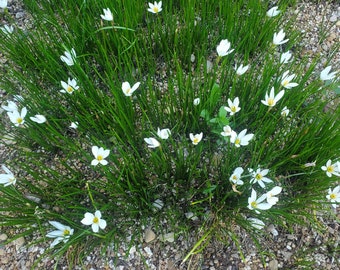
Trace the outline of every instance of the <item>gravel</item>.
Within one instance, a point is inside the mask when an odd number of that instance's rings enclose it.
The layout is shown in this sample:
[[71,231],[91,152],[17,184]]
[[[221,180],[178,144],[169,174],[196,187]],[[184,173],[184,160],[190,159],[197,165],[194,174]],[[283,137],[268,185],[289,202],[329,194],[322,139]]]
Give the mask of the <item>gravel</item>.
[[[273,225],[269,225],[266,230],[273,233],[259,239],[260,243],[266,246],[267,253],[261,255],[248,235],[240,231],[240,247],[243,254],[243,258],[237,246],[232,241],[226,245],[213,240],[203,252],[192,256],[185,264],[181,262],[197,239],[193,236],[185,237],[177,235],[172,243],[172,235],[157,236],[152,228],[145,228],[144,242],[129,249],[127,245],[122,245],[117,253],[109,246],[105,254],[101,254],[100,250],[96,249],[81,261],[74,260],[71,267],[71,258],[64,257],[59,262],[58,269],[117,269],[121,270],[134,269],[166,269],[170,270],[181,269],[207,269],[211,270],[264,269],[340,269],[339,243],[340,243],[339,225],[334,219],[335,215],[339,221],[340,217],[339,210],[334,210],[334,216],[324,217],[318,217],[318,221],[323,227],[322,234],[310,227],[296,226],[293,231],[288,232]],[[340,42],[340,6],[334,2],[306,1],[300,3],[296,9],[289,12],[297,15],[297,28],[304,34],[301,55],[307,55],[311,60],[318,55],[322,56],[316,70],[322,70],[326,64],[326,57],[330,54],[332,45]],[[34,236],[29,239],[21,237],[6,245],[1,245],[13,232],[18,233],[15,228],[0,228],[0,270],[25,269],[53,269],[56,259],[42,256],[48,247],[48,243],[31,244]],[[20,0],[9,0],[9,11],[15,19],[18,26],[22,28],[31,26],[30,16],[25,11]],[[0,143],[0,164],[8,157],[4,145]],[[335,69],[339,69],[340,61],[340,51],[332,63]],[[7,60],[3,58],[0,50],[0,72],[3,72]],[[0,88],[0,103],[2,103],[5,93]],[[0,26],[8,23],[0,19]],[[324,35],[324,29],[328,29],[330,34]],[[320,39],[325,41],[319,44]]]

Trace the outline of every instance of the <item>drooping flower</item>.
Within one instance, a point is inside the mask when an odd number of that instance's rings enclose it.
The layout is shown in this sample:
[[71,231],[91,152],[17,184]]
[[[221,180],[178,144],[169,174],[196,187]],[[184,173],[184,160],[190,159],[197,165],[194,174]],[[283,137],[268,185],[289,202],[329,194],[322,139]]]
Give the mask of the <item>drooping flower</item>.
[[129,82],[123,82],[122,85],[122,90],[126,97],[127,96],[132,96],[132,95],[137,88],[139,87],[140,83],[140,82],[135,83],[131,89],[131,87]]
[[298,84],[294,82],[290,82],[295,78],[295,74],[293,74],[289,75],[289,71],[287,71],[283,73],[281,81],[281,84],[284,88],[289,89],[290,89],[294,87],[298,86]]
[[234,50],[235,49],[230,49],[231,43],[227,40],[229,39],[226,39],[222,40],[219,44],[216,49],[219,56],[222,57],[227,55],[233,52]]
[[288,51],[284,53],[283,52],[280,58],[280,63],[283,64],[289,63],[290,60],[292,56],[293,55],[289,52],[291,51]]
[[237,112],[241,110],[241,107],[239,107],[239,99],[237,96],[232,102],[228,97],[228,103],[229,107],[225,106],[224,108],[228,113],[229,111],[230,115],[234,115]]
[[282,189],[281,187],[277,186],[275,186],[275,187],[266,193],[267,198],[267,202],[272,205],[275,205],[278,201],[279,199],[276,197],[275,196],[281,193]]
[[249,67],[249,65],[243,66],[243,64],[242,64],[239,66],[235,65],[236,74],[239,76],[243,75],[248,69]]
[[232,175],[230,176],[229,180],[236,185],[242,185],[245,183],[241,180],[241,176],[244,171],[242,167],[237,167],[234,171]]
[[255,218],[249,218],[246,220],[250,221],[251,225],[255,228],[259,230],[263,229],[265,227],[265,223],[259,219]]
[[265,100],[261,100],[261,102],[265,105],[270,107],[274,107],[278,101],[282,98],[285,92],[286,91],[282,90],[275,96],[274,87],[272,87],[269,95],[268,96],[268,91],[265,96]]
[[102,147],[99,148],[98,146],[92,146],[92,152],[95,158],[95,159],[92,160],[91,165],[96,166],[99,164],[106,165],[108,164],[108,161],[104,159],[109,156],[110,152],[110,150],[104,150],[104,148]]
[[171,133],[170,129],[166,128],[167,129],[161,129],[161,131],[158,127],[157,134],[160,138],[165,140],[168,139],[171,134]]
[[16,110],[17,111],[11,111],[7,112],[8,117],[9,115],[10,120],[15,126],[19,126],[23,125],[25,121],[24,119],[27,113],[27,111],[26,107],[23,107],[20,113]]
[[193,102],[194,105],[196,106],[200,104],[200,98],[195,98]]
[[60,59],[69,66],[73,66],[75,62],[76,57],[76,53],[73,47],[71,50],[72,51],[66,51],[65,50],[64,55],[60,56]]
[[4,165],[1,166],[1,168],[7,173],[5,174],[0,174],[0,184],[4,184],[4,186],[15,185],[16,181],[16,179],[13,173]]
[[320,79],[324,81],[328,80],[332,80],[334,79],[336,74],[337,74],[337,71],[333,72],[330,72],[330,71],[332,67],[333,66],[328,66],[323,70],[321,71],[320,75]]
[[271,208],[273,206],[268,203],[263,203],[267,196],[264,193],[261,197],[257,198],[257,194],[255,190],[253,188],[251,194],[251,195],[248,199],[248,208],[251,210],[255,210],[256,213],[259,213],[258,209],[259,210],[267,210]]
[[285,39],[284,41],[285,35],[285,34],[282,29],[277,33],[274,33],[273,38],[273,44],[276,45],[280,45],[285,43],[288,42],[289,39]]
[[104,15],[100,15],[103,20],[109,21],[113,21],[113,15],[110,9],[108,7],[107,9],[103,9]]
[[0,8],[4,8],[3,9],[7,8],[8,2],[8,0],[0,0]]
[[203,137],[203,133],[201,131],[201,133],[193,135],[193,133],[190,133],[189,136],[193,144],[196,145],[201,141]]
[[248,145],[250,140],[253,138],[254,134],[246,134],[247,130],[248,129],[243,129],[238,135],[236,132],[232,132],[231,135],[230,142],[234,144],[235,144],[236,147],[244,146]]
[[51,238],[55,238],[53,242],[52,242],[50,246],[51,248],[62,242],[66,243],[69,239],[72,234],[73,236],[74,229],[68,226],[66,226],[56,221],[50,221],[48,222],[58,230],[56,230],[52,231],[47,234],[46,237]]
[[1,106],[5,111],[9,112],[18,111],[18,108],[15,102],[11,101],[8,101],[8,105],[7,106],[3,105]]
[[93,214],[88,212],[84,214],[84,218],[81,221],[82,224],[87,225],[91,225],[92,229],[93,232],[96,233],[99,231],[99,227],[101,229],[105,229],[107,225],[106,221],[100,217],[102,217],[102,216],[100,211],[98,210]]
[[333,165],[331,160],[328,160],[325,166],[322,166],[321,169],[326,172],[327,176],[330,177],[333,175],[338,176],[340,176],[340,162],[335,162]]
[[332,202],[332,207],[336,208],[337,207],[337,203],[340,203],[340,185],[339,185],[332,190],[330,187],[328,193],[329,194],[325,197],[331,202]]
[[30,119],[34,122],[35,122],[39,124],[46,122],[46,117],[44,115],[40,115],[38,114],[33,117],[30,117]]
[[278,14],[282,11],[278,10],[278,6],[275,6],[271,8],[266,12],[266,15],[269,17],[274,17],[278,15]]
[[68,78],[68,82],[67,83],[63,81],[61,81],[61,84],[63,88],[64,89],[60,90],[61,93],[65,93],[72,94],[74,91],[79,89],[79,85],[78,87],[77,83],[75,79],[72,79]]
[[154,138],[150,137],[151,138],[144,138],[144,141],[147,143],[149,148],[156,148],[160,146],[160,145],[159,141]]
[[7,35],[9,35],[13,33],[14,29],[14,28],[13,26],[5,25],[4,26],[0,28],[3,33]]
[[287,117],[290,111],[286,106],[281,110],[281,114],[283,117]]
[[79,124],[78,122],[71,122],[71,125],[68,127],[75,129],[77,129]]
[[148,3],[149,7],[147,10],[148,11],[152,13],[156,14],[162,11],[162,1],[159,1],[158,3],[155,1],[154,0],[154,4],[150,3],[150,2]]
[[234,133],[235,133],[235,137],[237,134],[236,135],[235,131],[233,131],[229,125],[227,125],[223,127],[223,132],[221,132],[221,135],[225,137],[227,136],[231,136],[233,132]]
[[261,170],[261,168],[256,169],[258,170],[252,172],[252,180],[251,178],[250,183],[255,184],[253,183],[257,183],[263,188],[265,188],[265,184],[263,183],[269,183],[273,182],[272,180],[264,176],[268,175],[269,169],[265,169]]

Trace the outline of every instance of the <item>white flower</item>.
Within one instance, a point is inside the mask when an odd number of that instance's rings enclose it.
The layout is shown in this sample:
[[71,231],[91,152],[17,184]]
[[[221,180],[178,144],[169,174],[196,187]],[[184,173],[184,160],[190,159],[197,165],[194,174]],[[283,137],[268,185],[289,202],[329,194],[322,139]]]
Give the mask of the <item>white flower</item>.
[[202,140],[203,135],[202,131],[201,133],[193,135],[193,133],[190,133],[189,136],[193,144],[196,145]]
[[233,115],[237,112],[241,110],[241,108],[239,106],[239,99],[240,98],[236,97],[233,102],[229,99],[228,98],[228,103],[229,107],[224,107],[225,110],[231,114],[229,115]]
[[242,75],[248,70],[249,66],[250,65],[243,66],[243,64],[242,64],[239,66],[235,65],[236,74],[240,76]]
[[243,129],[238,135],[236,132],[232,132],[231,135],[230,142],[234,144],[235,144],[236,147],[244,146],[248,145],[250,140],[253,138],[254,134],[246,134],[247,130],[248,129]]
[[122,85],[122,90],[126,97],[127,96],[132,96],[133,92],[139,87],[140,83],[140,82],[135,83],[131,89],[131,87],[129,83],[130,82],[123,82]]
[[7,8],[8,2],[8,0],[0,0],[0,8],[4,8],[2,9]]
[[263,229],[265,227],[265,223],[259,219],[255,218],[249,218],[246,220],[250,221],[251,225],[255,228],[259,230]]
[[337,71],[333,72],[330,73],[330,71],[332,67],[333,66],[328,66],[323,70],[321,71],[320,75],[320,79],[324,81],[328,80],[332,80],[334,79],[336,74],[337,74]]
[[216,49],[218,54],[220,57],[225,56],[229,54],[234,51],[234,49],[230,50],[231,43],[227,40],[229,39],[226,39],[222,40],[219,44]]
[[13,33],[14,29],[14,28],[13,26],[3,25],[5,26],[0,28],[1,29],[3,33],[8,35]]
[[95,158],[95,159],[92,160],[91,165],[96,166],[99,164],[106,165],[109,163],[104,159],[109,156],[110,150],[104,150],[103,147],[93,146],[92,147],[92,152]]
[[266,12],[266,15],[269,17],[274,17],[278,15],[281,11],[277,9],[279,8],[276,6],[273,7]]
[[292,54],[288,51],[284,53],[283,52],[280,58],[280,63],[283,64],[289,63],[290,58],[291,60]]
[[112,21],[113,21],[113,15],[110,9],[108,7],[107,9],[103,9],[104,15],[100,15],[103,20]]
[[325,166],[322,166],[321,169],[326,172],[327,176],[330,177],[333,175],[338,176],[340,176],[340,162],[337,162],[333,164],[331,160],[328,160]]
[[61,84],[63,88],[63,89],[59,91],[62,93],[67,93],[72,94],[74,91],[79,89],[79,85],[78,87],[77,83],[75,79],[72,79],[68,78],[68,82],[67,83],[63,81],[61,81]]
[[280,45],[285,43],[290,39],[285,39],[284,41],[285,35],[285,34],[282,29],[277,33],[274,33],[273,38],[273,44],[276,45]]
[[164,202],[162,200],[158,199],[154,201],[152,205],[156,208],[160,210],[161,209],[163,208],[164,204]]
[[46,117],[44,115],[40,115],[38,114],[33,117],[30,117],[30,119],[34,122],[35,122],[39,124],[46,122]]
[[232,175],[230,176],[229,180],[233,183],[237,185],[242,185],[245,183],[241,180],[241,176],[244,171],[242,167],[237,167],[234,171]]
[[286,106],[281,110],[281,114],[283,117],[287,117],[290,111]]
[[224,136],[231,136],[233,132],[235,136],[236,135],[237,135],[231,128],[229,125],[223,127],[223,132],[221,132],[221,135]]
[[63,55],[59,58],[69,66],[73,66],[75,62],[76,57],[76,53],[73,47],[71,50],[72,51],[66,51],[65,50],[64,55]]
[[161,139],[166,139],[164,140],[168,139],[171,134],[170,128],[169,130],[168,128],[160,130],[158,127],[157,134]]
[[16,179],[11,171],[4,165],[1,165],[2,169],[7,173],[5,174],[0,174],[0,184],[4,184],[4,186],[15,185],[16,181]]
[[328,195],[325,197],[332,202],[332,206],[335,208],[337,207],[336,203],[340,203],[340,185],[336,186],[338,187],[335,187],[332,191],[331,188],[329,188]]
[[287,71],[283,73],[281,81],[281,85],[285,88],[288,89],[290,89],[294,87],[298,86],[298,84],[290,81],[293,80],[295,76],[295,74],[293,74],[289,75],[289,71]]
[[71,235],[73,235],[74,230],[68,226],[66,226],[56,221],[50,221],[48,222],[58,230],[51,231],[45,236],[51,238],[55,238],[55,239],[51,244],[50,246],[51,248],[63,241],[65,244],[69,239]]
[[18,108],[15,102],[11,101],[8,101],[8,105],[7,106],[3,105],[1,107],[8,112],[18,111]]
[[27,113],[27,111],[26,107],[23,107],[20,113],[17,111],[7,112],[8,117],[9,115],[10,120],[15,126],[19,126],[24,124],[25,120],[24,119]]
[[252,179],[250,181],[252,184],[256,182],[263,188],[265,188],[265,186],[264,181],[265,183],[269,183],[273,182],[272,180],[266,177],[264,177],[268,174],[269,170],[270,169],[266,169],[262,170],[259,168],[257,170],[252,172]]
[[71,122],[71,125],[68,127],[75,129],[77,129],[79,124],[78,122]]
[[149,148],[156,148],[160,146],[159,140],[158,142],[155,138],[149,137],[151,138],[144,138],[144,140],[148,145]]
[[270,93],[269,97],[268,95],[268,91],[265,96],[265,100],[261,100],[262,103],[267,106],[271,107],[275,106],[278,101],[282,98],[285,92],[282,89],[275,97],[274,87],[272,87]]
[[200,104],[200,98],[195,98],[193,102],[194,105],[196,106]]
[[262,195],[261,197],[257,199],[257,194],[255,190],[253,188],[251,194],[251,195],[248,199],[248,208],[251,210],[255,210],[256,213],[258,213],[260,212],[256,209],[265,210],[269,209],[273,206],[268,203],[262,203],[266,198],[267,197],[266,194]]
[[93,232],[96,233],[99,231],[99,227],[101,229],[105,229],[107,225],[106,221],[103,219],[101,219],[101,213],[98,209],[94,214],[90,213],[89,212],[85,213],[84,217],[81,221],[82,224],[87,225],[91,225],[92,229]]
[[266,194],[267,198],[267,202],[272,205],[275,205],[278,201],[279,199],[276,197],[275,196],[279,194],[280,192],[281,194],[282,188],[278,186],[276,186],[268,192]]
[[162,11],[162,1],[158,2],[158,4],[155,0],[154,4],[150,3],[148,3],[149,7],[147,10],[148,11],[152,13],[156,14]]

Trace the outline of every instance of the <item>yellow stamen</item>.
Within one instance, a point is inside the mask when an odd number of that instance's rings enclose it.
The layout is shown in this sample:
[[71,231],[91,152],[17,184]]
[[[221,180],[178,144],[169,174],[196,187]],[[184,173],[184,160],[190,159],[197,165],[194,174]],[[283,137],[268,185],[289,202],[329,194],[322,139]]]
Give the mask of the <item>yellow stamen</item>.
[[68,85],[67,90],[67,92],[71,93],[72,91],[73,93],[73,88],[72,87]]
[[99,221],[98,217],[94,217],[93,222],[94,223],[98,223]]
[[267,102],[269,106],[273,106],[275,101],[273,100],[275,99],[269,98]]
[[257,175],[256,173],[255,179],[257,180],[261,180],[262,178],[262,176],[259,172]]
[[70,234],[70,231],[67,229],[66,228],[63,232],[63,235],[66,236]]
[[158,7],[154,6],[156,7],[153,7],[153,11],[156,13],[160,12],[159,11]]
[[257,208],[257,203],[258,202],[254,201],[252,203],[251,201],[251,205],[253,208]]
[[333,193],[331,194],[330,195],[330,199],[335,200],[337,196],[335,196],[337,195]]
[[334,171],[334,167],[332,166],[328,166],[327,168],[327,172],[333,173]]
[[200,141],[199,140],[198,138],[194,138],[193,141],[194,144],[196,144]]
[[20,124],[24,121],[23,120],[20,116],[18,119],[17,117],[17,123]]
[[235,141],[235,144],[238,145],[239,145],[241,141],[238,137]]
[[99,161],[103,160],[103,156],[99,155],[97,157],[98,162]]
[[234,106],[232,106],[231,109],[232,112],[236,112],[236,107]]

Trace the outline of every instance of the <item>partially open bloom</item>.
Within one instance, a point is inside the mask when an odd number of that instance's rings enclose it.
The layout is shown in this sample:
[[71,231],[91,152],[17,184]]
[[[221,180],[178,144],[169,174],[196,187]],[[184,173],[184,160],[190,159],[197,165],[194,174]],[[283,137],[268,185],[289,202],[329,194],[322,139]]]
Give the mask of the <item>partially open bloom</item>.
[[194,105],[196,106],[200,104],[200,98],[195,98],[193,102]]
[[27,113],[27,110],[24,106],[19,114],[19,111],[12,111],[7,112],[8,117],[9,115],[10,120],[15,126],[19,126],[24,124],[25,120],[24,119]]
[[68,127],[75,129],[77,129],[79,124],[78,122],[71,122],[71,125]]
[[2,9],[7,8],[8,2],[8,0],[0,0],[0,8],[4,8]]
[[284,64],[288,63],[292,56],[292,54],[288,51],[284,53],[283,52],[280,58],[280,63],[283,64]]
[[340,185],[339,185],[332,190],[330,187],[328,193],[328,195],[326,197],[331,203],[332,201],[332,205],[335,209],[337,207],[337,203],[340,203]]
[[231,136],[233,132],[234,133],[236,137],[237,134],[234,132],[236,131],[233,131],[229,125],[223,127],[223,132],[221,132],[221,135],[225,137],[227,136]]
[[229,107],[225,106],[224,108],[228,113],[229,111],[230,115],[234,115],[237,112],[241,110],[241,108],[239,106],[239,99],[237,96],[232,102],[229,98],[228,101],[228,103]]
[[8,35],[13,33],[14,29],[14,28],[13,26],[5,25],[4,26],[0,28],[2,32]]
[[272,87],[269,95],[268,96],[268,91],[265,96],[265,100],[261,100],[261,102],[265,105],[270,107],[274,107],[278,101],[282,98],[285,92],[282,89],[275,97],[274,87]]
[[15,185],[16,181],[16,179],[11,171],[4,165],[1,166],[1,168],[7,173],[5,174],[0,174],[0,184],[4,184],[4,186]]
[[230,176],[229,180],[236,185],[242,185],[245,183],[241,180],[241,176],[244,171],[242,167],[237,167],[234,171],[232,175]]
[[337,71],[333,72],[330,72],[330,71],[332,67],[333,66],[328,66],[323,70],[321,71],[320,75],[320,79],[324,81],[328,80],[332,80],[334,79],[336,74],[337,74]]
[[276,186],[268,192],[266,194],[267,198],[267,202],[272,205],[275,205],[278,201],[279,199],[276,197],[275,196],[279,194],[280,192],[281,194],[282,188],[278,186]]
[[236,147],[244,146],[248,145],[250,140],[253,138],[254,134],[246,134],[247,130],[248,129],[243,129],[238,135],[236,132],[232,132],[231,135],[230,142],[234,144],[235,144]]
[[333,164],[331,160],[328,160],[325,166],[322,166],[321,169],[326,172],[327,176],[330,177],[333,175],[338,176],[340,176],[340,162],[337,162]]
[[39,124],[46,122],[46,117],[44,115],[40,115],[38,114],[33,117],[30,117],[30,119],[34,122],[35,122]]
[[296,74],[293,74],[289,75],[289,71],[287,71],[283,73],[281,81],[281,84],[284,88],[289,89],[293,88],[294,87],[298,86],[298,84],[294,82],[290,82],[294,79],[295,75]]
[[150,137],[151,138],[144,138],[144,141],[147,143],[149,148],[156,148],[160,146],[160,145],[159,141],[154,138]]
[[263,202],[266,198],[267,197],[266,194],[262,195],[261,197],[257,198],[257,194],[255,190],[253,188],[251,194],[251,195],[248,199],[248,208],[251,210],[255,210],[256,213],[259,213],[258,209],[261,210],[266,210],[271,208],[272,206],[271,204],[267,203],[263,203]]
[[271,8],[266,12],[266,15],[269,17],[274,17],[278,15],[281,11],[277,9],[279,8],[276,6],[275,6]]
[[265,169],[261,170],[259,167],[257,170],[252,172],[252,180],[251,178],[250,183],[257,183],[263,188],[265,188],[265,184],[263,183],[269,183],[273,182],[272,180],[264,176],[268,175],[269,169]]
[[190,133],[189,136],[193,144],[196,145],[202,140],[203,135],[202,131],[201,133],[193,135],[193,133]]
[[171,134],[171,133],[170,129],[166,128],[167,129],[161,129],[161,131],[158,127],[157,134],[161,139],[168,139]]
[[273,44],[276,45],[280,45],[285,43],[290,39],[285,39],[284,41],[285,35],[285,34],[282,29],[277,33],[274,33],[273,38]]
[[71,235],[73,235],[74,230],[71,227],[67,226],[64,225],[56,221],[50,221],[48,222],[58,230],[56,230],[52,231],[47,234],[46,237],[53,238],[55,238],[53,242],[52,242],[50,246],[51,248],[62,242],[66,243],[69,239]]
[[156,14],[162,11],[162,1],[158,2],[158,4],[155,0],[154,4],[150,3],[148,3],[149,7],[147,10],[148,11],[152,13]]
[[234,51],[234,49],[230,49],[231,43],[227,40],[229,39],[226,39],[222,40],[219,44],[216,49],[218,54],[220,57],[225,56],[229,54]]
[[73,47],[71,50],[72,51],[66,51],[65,50],[64,55],[61,56],[60,59],[69,66],[73,66],[75,62],[76,57],[76,53]]
[[92,160],[91,165],[95,166],[99,164],[106,165],[108,164],[107,160],[104,159],[109,156],[110,150],[104,150],[103,147],[93,146],[92,148],[92,152],[95,158],[95,159]]
[[104,15],[100,15],[103,20],[109,21],[113,21],[113,15],[110,9],[108,7],[107,9],[103,9]]
[[251,225],[255,228],[259,230],[263,229],[265,227],[265,223],[262,221],[256,218],[249,218],[246,220],[250,221]]
[[74,91],[79,89],[79,85],[78,87],[77,83],[75,79],[72,79],[68,78],[68,82],[67,83],[63,81],[61,81],[61,84],[63,88],[64,89],[60,90],[61,93],[65,93],[72,94]]
[[100,217],[102,217],[102,216],[100,211],[98,209],[94,214],[90,213],[89,212],[85,213],[84,217],[81,221],[82,224],[87,225],[91,225],[92,229],[93,232],[96,233],[99,231],[99,227],[101,229],[105,229],[107,225],[106,221]]
[[236,66],[238,65],[235,66],[236,74],[240,76],[242,75],[248,70],[249,66],[250,65],[243,66],[243,64],[239,65],[241,66]]
[[281,116],[286,117],[287,117],[290,111],[286,106],[281,110]]
[[9,112],[18,111],[18,108],[15,102],[11,101],[8,101],[8,105],[7,106],[3,105],[1,106],[5,111]]
[[131,89],[131,87],[129,83],[130,82],[123,82],[122,85],[122,90],[126,97],[127,96],[132,96],[132,95],[137,88],[139,87],[140,83],[140,82],[135,83],[132,87]]

